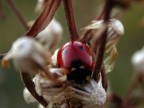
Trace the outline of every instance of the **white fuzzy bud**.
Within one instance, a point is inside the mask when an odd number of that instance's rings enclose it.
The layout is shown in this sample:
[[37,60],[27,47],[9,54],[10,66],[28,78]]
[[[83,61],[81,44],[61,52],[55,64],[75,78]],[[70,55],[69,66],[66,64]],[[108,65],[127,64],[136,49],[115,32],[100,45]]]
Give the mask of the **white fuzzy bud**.
[[43,10],[45,5],[44,0],[38,0],[37,4],[36,5],[35,11],[38,13],[41,13]]
[[13,44],[11,49],[6,55],[3,59],[3,62],[7,61],[11,59],[13,59],[13,60],[15,64],[15,66],[18,70],[21,69],[26,72],[36,72],[42,67],[47,66],[47,65],[49,62],[49,57],[50,59],[49,55],[48,51],[47,51],[37,42],[33,39],[28,37],[20,37],[22,38],[18,38]]
[[[119,20],[115,19],[111,19],[108,21],[110,21],[108,25],[109,26],[108,29],[108,33],[107,42],[113,40],[113,39],[117,39],[122,35],[124,34],[124,26],[123,25]],[[104,21],[102,20],[98,21],[93,21],[91,25],[89,25],[86,27],[84,28],[87,29],[91,29],[96,30],[101,28],[105,26],[104,23]]]
[[144,72],[144,48],[142,48],[142,49],[134,53],[131,60],[134,67],[136,71],[140,72]]
[[96,87],[96,88],[91,91],[91,100],[96,104],[100,106],[101,106],[105,103],[106,99],[106,93],[103,87],[99,86]]
[[23,94],[24,98],[27,103],[34,103],[38,101],[31,95],[31,94],[26,87],[25,89],[24,87]]
[[57,22],[54,18],[47,27],[36,36],[36,38],[45,48],[50,50],[56,46],[56,45],[60,40],[61,39],[63,30],[61,25],[58,21]]
[[97,105],[101,106],[105,103],[106,99],[106,92],[102,86],[102,84],[101,77],[98,83],[94,80],[93,79],[89,81],[91,82],[83,88],[85,89],[85,90],[90,93],[90,101],[92,101],[92,103]]

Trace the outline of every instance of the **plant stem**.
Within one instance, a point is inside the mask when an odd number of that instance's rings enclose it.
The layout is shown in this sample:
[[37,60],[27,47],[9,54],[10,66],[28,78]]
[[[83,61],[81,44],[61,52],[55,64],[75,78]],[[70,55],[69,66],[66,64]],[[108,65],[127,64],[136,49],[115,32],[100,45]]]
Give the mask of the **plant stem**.
[[[101,71],[102,67],[103,60],[105,49],[107,34],[108,25],[107,27],[108,23],[108,22],[110,15],[112,9],[114,4],[113,5],[113,0],[106,0],[105,2],[104,9],[105,11],[103,12],[105,12],[103,16],[104,22],[106,25],[105,29],[104,30],[100,35],[98,41],[98,48],[96,45],[97,49],[95,53],[96,53],[96,59],[95,66],[94,70],[92,78],[93,77],[96,81],[97,79],[97,77]],[[97,39],[96,42],[97,44]]]
[[76,27],[74,16],[72,4],[72,1],[70,0],[63,0],[65,12],[66,17],[67,21],[67,24],[69,29],[70,35],[70,39],[73,41],[77,39],[78,39],[79,35],[78,37],[78,33]]
[[53,18],[56,12],[62,1],[63,0],[49,0],[46,5],[45,8],[41,14],[30,29],[25,35],[30,37],[34,37],[44,29],[46,28]]
[[22,24],[27,31],[29,28],[25,20],[19,11],[16,7],[13,1],[14,0],[7,0],[8,3],[11,8],[19,20]]
[[42,104],[43,106],[47,107],[48,105],[48,104],[44,99],[43,97],[38,95],[35,89],[35,85],[34,82],[33,82],[31,77],[29,73],[25,72],[21,72],[21,78],[27,88],[34,98],[38,100],[38,102]]

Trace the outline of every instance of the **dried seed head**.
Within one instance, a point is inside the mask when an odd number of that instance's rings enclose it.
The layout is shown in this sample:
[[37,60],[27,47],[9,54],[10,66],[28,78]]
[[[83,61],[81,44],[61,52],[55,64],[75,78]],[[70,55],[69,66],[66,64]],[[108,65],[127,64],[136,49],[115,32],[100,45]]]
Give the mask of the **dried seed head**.
[[[108,33],[106,46],[105,55],[106,55],[105,58],[104,62],[106,70],[106,72],[111,72],[113,69],[115,65],[115,62],[117,58],[118,53],[117,50],[116,46],[122,34],[123,36],[124,32],[124,27],[123,25],[119,20],[115,19],[109,19],[108,29]],[[94,22],[90,25],[86,27],[86,29],[90,29],[93,30],[93,36],[95,36],[93,40],[94,40],[95,43],[97,39],[98,40],[99,36],[98,38],[99,35],[97,35],[98,33],[98,29],[102,28],[103,27],[107,25],[105,25],[103,20],[99,20],[101,21],[92,21]],[[93,41],[92,42],[93,44]]]
[[51,49],[49,50],[53,49],[60,40],[61,39],[63,30],[61,25],[58,21],[57,22],[54,18],[47,27],[36,36],[36,39],[47,49]]
[[52,68],[49,72],[51,72],[51,75],[52,73],[54,78],[56,74],[57,79],[55,80],[50,80],[43,74],[38,74],[36,75],[34,80],[35,86],[35,88],[38,94],[43,96],[48,102],[58,102],[64,99],[65,86],[63,82],[64,81],[65,81],[67,77],[66,78],[66,74],[65,76],[62,71],[64,70],[62,69],[63,70],[57,69],[57,70]]
[[3,58],[2,63],[7,61],[11,59],[13,59],[16,68],[19,69],[21,68],[23,71],[30,72],[35,72],[41,69],[49,63],[49,57],[50,59],[49,55],[48,51],[47,51],[37,42],[33,39],[28,37],[22,37],[18,39],[13,43],[11,50],[7,53],[5,57]]
[[[110,19],[109,22],[110,20],[108,27],[109,25],[108,32],[107,42],[117,39],[119,39],[120,36],[124,34],[124,29],[123,25],[119,20],[115,19]],[[91,29],[96,30],[101,28],[105,26],[104,23],[104,21],[102,20],[98,21],[93,21],[91,25],[89,25],[86,27],[84,28],[87,29]],[[96,38],[98,38],[97,36]]]
[[31,95],[31,93],[26,89],[28,88],[24,88],[23,93],[24,98],[27,103],[34,103],[38,101]]
[[98,86],[98,87],[92,90],[91,95],[91,100],[96,104],[100,106],[101,106],[105,103],[106,99],[106,93],[102,86]]
[[131,60],[134,67],[136,71],[140,72],[144,72],[144,48],[142,48],[142,49],[134,53]]
[[97,105],[101,106],[105,103],[106,99],[106,92],[102,86],[102,84],[101,77],[98,83],[94,80],[93,79],[89,81],[91,82],[85,86],[84,89],[91,94],[90,95],[90,96],[92,103]]

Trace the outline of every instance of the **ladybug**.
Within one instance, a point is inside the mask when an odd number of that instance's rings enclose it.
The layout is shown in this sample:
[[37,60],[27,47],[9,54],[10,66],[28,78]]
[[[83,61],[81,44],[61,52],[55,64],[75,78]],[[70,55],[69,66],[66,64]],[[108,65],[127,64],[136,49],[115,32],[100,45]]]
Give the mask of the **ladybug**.
[[93,54],[89,46],[80,42],[76,41],[71,41],[67,43],[64,46],[59,49],[57,57],[57,67],[62,68],[66,68],[69,72],[67,76],[68,83],[69,82],[71,83],[69,84],[74,84],[79,85],[83,84],[89,80],[92,73],[92,72],[94,65]]

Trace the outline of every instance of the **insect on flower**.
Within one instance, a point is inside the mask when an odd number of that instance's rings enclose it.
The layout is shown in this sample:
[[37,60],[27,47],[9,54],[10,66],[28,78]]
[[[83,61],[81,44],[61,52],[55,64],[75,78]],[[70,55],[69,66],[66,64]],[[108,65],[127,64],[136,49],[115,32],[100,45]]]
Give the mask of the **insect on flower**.
[[[83,108],[101,106],[105,103],[106,99],[106,89],[104,86],[104,82],[105,80],[103,76],[102,71],[104,70],[105,64],[103,64],[103,56],[96,58],[97,52],[94,51],[93,48],[86,43],[79,41],[79,36],[76,28],[71,0],[63,0],[68,28],[70,33],[70,41],[65,44],[54,52],[54,55],[50,58],[49,50],[51,46],[47,46],[51,43],[48,41],[52,38],[44,37],[46,29],[50,30],[48,25],[53,18],[56,11],[60,5],[62,0],[49,0],[44,10],[40,16],[35,22],[28,32],[27,32],[25,37],[21,37],[14,42],[11,49],[4,57],[2,61],[4,67],[9,59],[13,59],[15,64],[16,68],[21,71],[22,77],[26,86],[23,93],[25,99],[28,103],[32,102],[36,102],[40,103],[44,107],[49,108],[56,107],[71,108],[75,107],[76,108],[85,107]],[[103,33],[99,34],[98,37],[103,37],[107,39],[106,43],[119,38],[113,36],[116,27],[114,27],[112,22],[110,27],[107,22],[102,29]],[[102,61],[100,65],[98,69],[96,69],[96,60],[100,58]],[[109,21],[109,17],[104,18],[104,23]],[[34,74],[33,82],[30,76],[31,73],[35,73]],[[98,41],[93,36],[94,44]],[[109,7],[109,1],[107,5],[106,7]],[[97,70],[97,76],[94,76]],[[46,46],[42,43],[46,42]],[[54,36],[55,30],[54,33],[50,35]],[[110,21],[113,22],[112,18]],[[63,31],[59,29],[58,31]],[[114,40],[114,45],[116,44]],[[105,43],[102,44],[105,45]],[[103,55],[103,53],[100,54]]]

